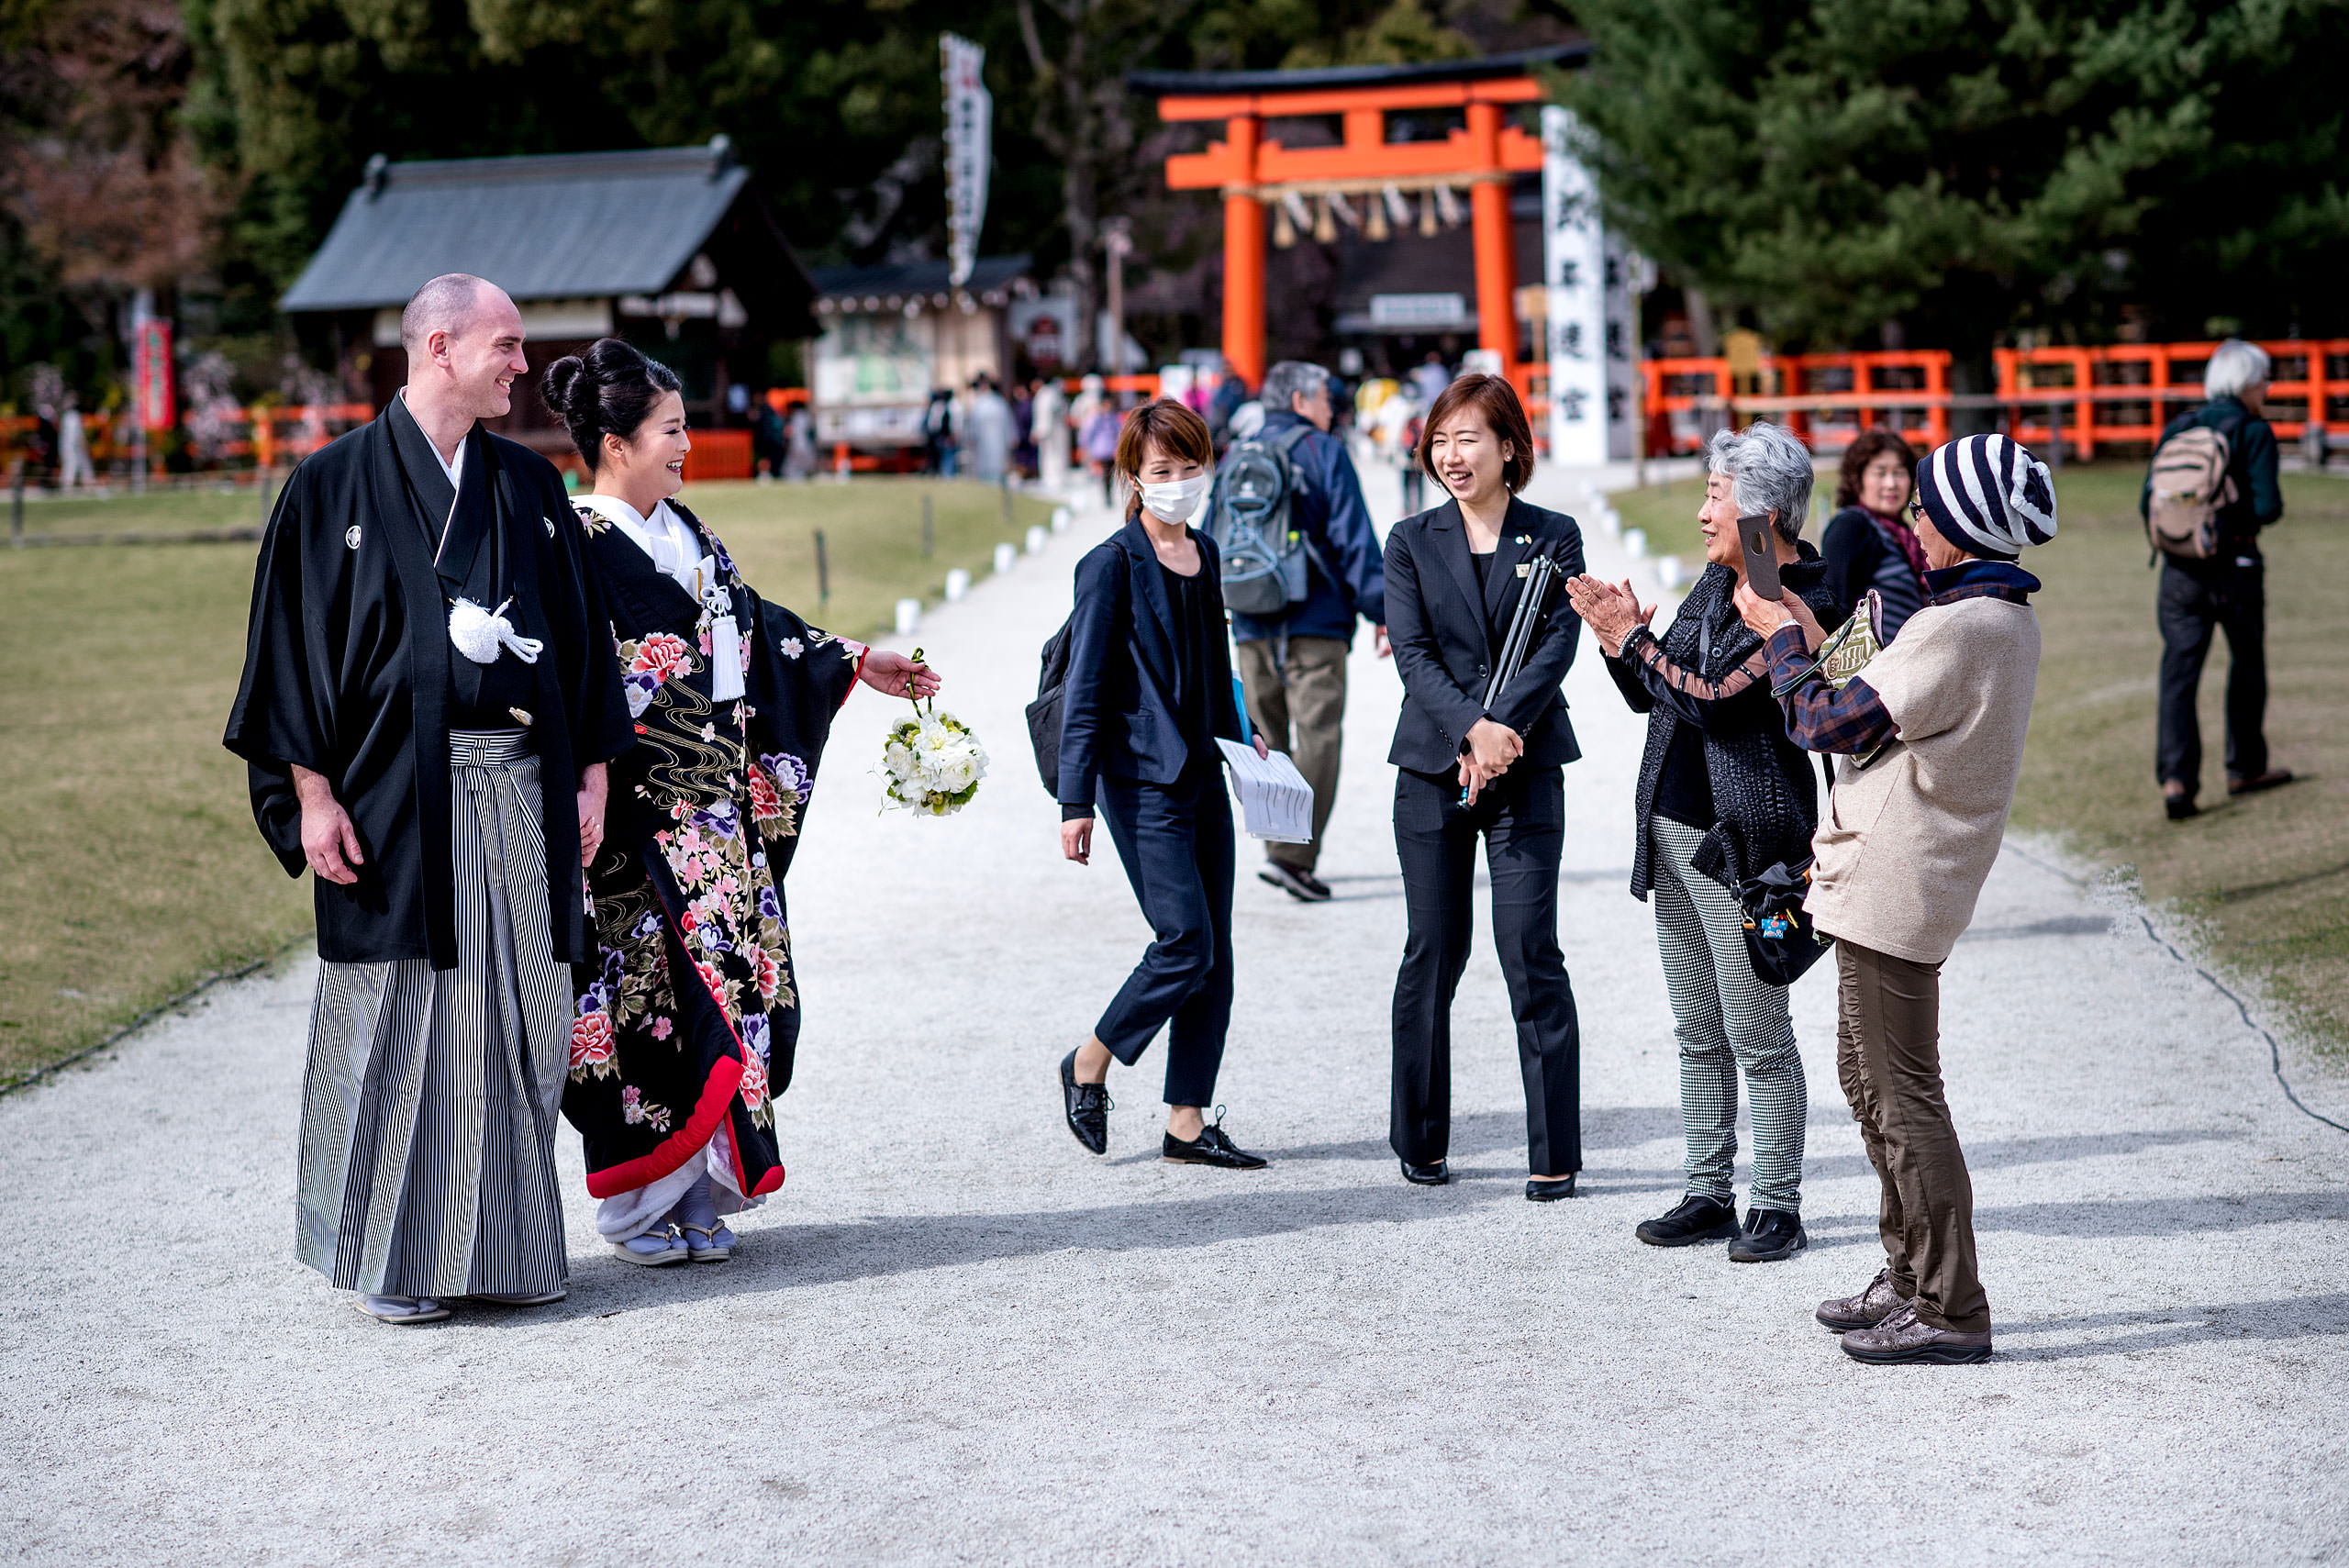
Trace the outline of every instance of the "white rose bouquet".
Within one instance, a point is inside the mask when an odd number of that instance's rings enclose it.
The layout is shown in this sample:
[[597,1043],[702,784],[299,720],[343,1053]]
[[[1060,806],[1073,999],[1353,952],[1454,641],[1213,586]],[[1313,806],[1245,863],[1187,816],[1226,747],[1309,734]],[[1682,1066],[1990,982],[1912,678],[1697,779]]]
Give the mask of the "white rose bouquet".
[[[886,785],[884,810],[895,807],[938,817],[952,815],[969,804],[986,771],[988,756],[971,730],[952,714],[937,712],[933,697],[926,710],[919,700],[913,701],[914,716],[894,726],[885,740],[880,771]],[[913,657],[917,666],[923,661],[918,648]]]

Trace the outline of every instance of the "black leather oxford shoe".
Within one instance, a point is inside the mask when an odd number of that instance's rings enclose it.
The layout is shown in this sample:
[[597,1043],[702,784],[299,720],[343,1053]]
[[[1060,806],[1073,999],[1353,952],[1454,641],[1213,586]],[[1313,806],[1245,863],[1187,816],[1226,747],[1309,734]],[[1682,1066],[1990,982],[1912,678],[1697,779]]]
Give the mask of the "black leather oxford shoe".
[[1066,1121],[1073,1135],[1091,1154],[1104,1154],[1107,1147],[1107,1115],[1112,1105],[1104,1084],[1078,1084],[1074,1078],[1075,1051],[1072,1051],[1060,1065],[1059,1073],[1063,1093]]
[[1192,1140],[1176,1140],[1170,1132],[1163,1137],[1163,1157],[1166,1162],[1207,1165],[1224,1169],[1251,1170],[1264,1168],[1270,1162],[1263,1157],[1238,1148],[1222,1130],[1219,1122],[1204,1127],[1199,1136]]
[[1451,1179],[1447,1162],[1442,1159],[1431,1164],[1419,1165],[1405,1161],[1400,1163],[1401,1173],[1406,1180],[1413,1184],[1431,1185],[1447,1184]]

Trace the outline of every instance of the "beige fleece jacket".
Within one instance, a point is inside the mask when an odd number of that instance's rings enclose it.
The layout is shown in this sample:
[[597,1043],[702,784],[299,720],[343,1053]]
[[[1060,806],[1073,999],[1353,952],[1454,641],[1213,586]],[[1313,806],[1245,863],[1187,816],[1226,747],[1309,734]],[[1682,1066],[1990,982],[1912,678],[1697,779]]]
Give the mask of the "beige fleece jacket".
[[1841,765],[1826,818],[1814,835],[1815,879],[1804,904],[1820,931],[1918,963],[1940,963],[1971,920],[1977,898],[1999,849],[2021,765],[2042,646],[2038,621],[2031,607],[1990,596],[1923,607],[1904,625],[1897,640],[1871,660],[1860,677],[1879,695],[1898,728],[1898,737],[1864,768],[1847,757]]

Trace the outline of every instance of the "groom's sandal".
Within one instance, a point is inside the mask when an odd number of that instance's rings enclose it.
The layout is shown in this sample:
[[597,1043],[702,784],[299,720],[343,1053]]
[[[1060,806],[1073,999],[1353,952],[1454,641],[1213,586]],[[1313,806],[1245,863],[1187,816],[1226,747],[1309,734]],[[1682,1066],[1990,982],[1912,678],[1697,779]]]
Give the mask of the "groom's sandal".
[[707,1228],[682,1222],[678,1227],[688,1250],[687,1255],[692,1262],[723,1262],[730,1259],[737,1238],[721,1221]]
[[406,1326],[441,1321],[451,1317],[451,1309],[436,1298],[362,1295],[355,1298],[353,1305],[362,1315],[383,1323]]
[[552,1304],[563,1300],[567,1295],[567,1288],[542,1293],[473,1293],[463,1299],[513,1307],[529,1307]]

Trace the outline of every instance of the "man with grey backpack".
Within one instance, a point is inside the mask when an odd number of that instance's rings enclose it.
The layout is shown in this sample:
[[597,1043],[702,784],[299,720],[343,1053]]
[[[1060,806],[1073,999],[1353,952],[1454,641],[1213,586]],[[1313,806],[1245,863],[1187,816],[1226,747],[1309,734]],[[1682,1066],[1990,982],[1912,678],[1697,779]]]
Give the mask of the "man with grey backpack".
[[2268,354],[2253,343],[2229,339],[2213,351],[2203,376],[2207,401],[2169,422],[2156,448],[2140,502],[2151,543],[2162,562],[2157,616],[2164,647],[2160,671],[2156,773],[2170,821],[2195,817],[2202,766],[2197,703],[2200,677],[2216,629],[2225,630],[2231,658],[2226,695],[2225,768],[2229,795],[2245,795],[2291,782],[2290,771],[2270,767],[2263,728],[2266,702],[2264,565],[2257,533],[2283,514],[2276,437],[2261,412],[2271,372]]
[[1314,873],[1338,784],[1348,657],[1357,615],[1374,627],[1379,656],[1386,657],[1383,557],[1348,450],[1330,430],[1334,410],[1329,375],[1319,365],[1289,360],[1272,366],[1259,397],[1265,415],[1261,428],[1232,441],[1218,472],[1211,517],[1250,721],[1274,749],[1287,752],[1314,792],[1311,843],[1270,843],[1261,879],[1304,902],[1326,901],[1331,892]]

